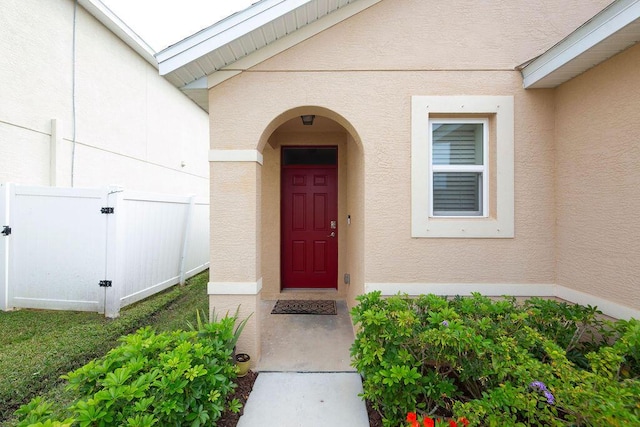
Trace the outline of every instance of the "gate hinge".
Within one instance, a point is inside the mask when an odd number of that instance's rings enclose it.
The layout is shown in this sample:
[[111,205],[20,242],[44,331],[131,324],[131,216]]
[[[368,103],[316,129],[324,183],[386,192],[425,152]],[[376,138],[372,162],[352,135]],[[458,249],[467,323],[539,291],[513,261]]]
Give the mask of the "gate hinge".
[[7,225],[6,225],[2,227],[4,228],[3,229],[1,233],[1,234],[5,236],[9,236],[11,233],[11,227]]
[[99,286],[102,287],[112,287],[112,281],[110,280],[102,280],[99,282]]
[[104,214],[113,214],[114,212],[114,208],[112,207],[102,207],[101,209],[101,213]]

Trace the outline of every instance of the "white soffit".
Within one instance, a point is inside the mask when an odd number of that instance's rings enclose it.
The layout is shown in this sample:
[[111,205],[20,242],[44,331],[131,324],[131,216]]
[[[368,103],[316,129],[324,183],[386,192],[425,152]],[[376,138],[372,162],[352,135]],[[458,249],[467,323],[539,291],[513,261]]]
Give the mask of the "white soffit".
[[525,88],[553,88],[571,79],[640,41],[640,0],[617,0],[610,5],[549,50],[533,60],[520,67],[523,76]]
[[[351,16],[352,16],[382,0],[261,0],[243,11],[237,13],[167,48],[156,54],[160,73],[176,87],[182,90],[204,109],[208,111],[208,104],[201,101],[206,98],[199,94],[200,103],[195,98],[197,90],[202,92],[250,67],[271,57]],[[203,84],[208,78],[209,84]]]
[[141,38],[104,4],[99,0],[78,0],[79,4],[106,27],[135,51],[143,58],[157,69],[158,65],[155,56],[155,51]]

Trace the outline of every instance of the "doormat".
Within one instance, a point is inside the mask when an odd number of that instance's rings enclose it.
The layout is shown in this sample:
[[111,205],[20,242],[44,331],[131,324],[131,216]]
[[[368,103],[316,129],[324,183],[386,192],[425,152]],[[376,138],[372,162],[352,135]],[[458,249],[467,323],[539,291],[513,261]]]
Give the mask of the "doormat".
[[335,300],[277,300],[276,304],[270,314],[302,314],[325,315],[337,315],[336,304]]

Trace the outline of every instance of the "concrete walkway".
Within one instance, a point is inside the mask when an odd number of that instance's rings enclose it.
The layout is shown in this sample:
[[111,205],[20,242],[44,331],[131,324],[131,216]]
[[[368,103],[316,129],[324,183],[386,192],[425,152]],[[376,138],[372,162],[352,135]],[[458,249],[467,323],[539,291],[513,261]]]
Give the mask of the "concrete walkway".
[[276,301],[262,301],[260,309],[261,323],[261,357],[257,365],[258,372],[343,372],[348,371],[355,372],[354,368],[350,366],[350,347],[354,341],[354,333],[346,302],[342,300],[337,300],[337,315],[306,315],[270,314]]
[[270,315],[275,301],[262,301],[259,311],[261,328],[261,358],[257,365],[258,376],[237,427],[294,427],[298,426],[313,427],[370,427],[365,402],[358,396],[362,391],[361,377],[350,364],[350,347],[354,340],[353,329],[345,300],[337,300],[337,315]]
[[243,415],[239,419],[238,427],[294,427],[298,426],[313,427],[369,427],[369,422],[365,402],[357,395],[363,392],[360,374],[350,372],[328,373],[260,372],[245,407]]

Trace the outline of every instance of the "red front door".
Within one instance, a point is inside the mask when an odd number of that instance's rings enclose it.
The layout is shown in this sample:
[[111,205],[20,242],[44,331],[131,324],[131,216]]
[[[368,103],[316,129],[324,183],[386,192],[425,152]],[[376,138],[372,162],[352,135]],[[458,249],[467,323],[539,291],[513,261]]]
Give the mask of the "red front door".
[[337,218],[337,168],[330,166],[308,166],[283,166],[282,175],[282,267],[282,288],[337,288],[338,241]]

